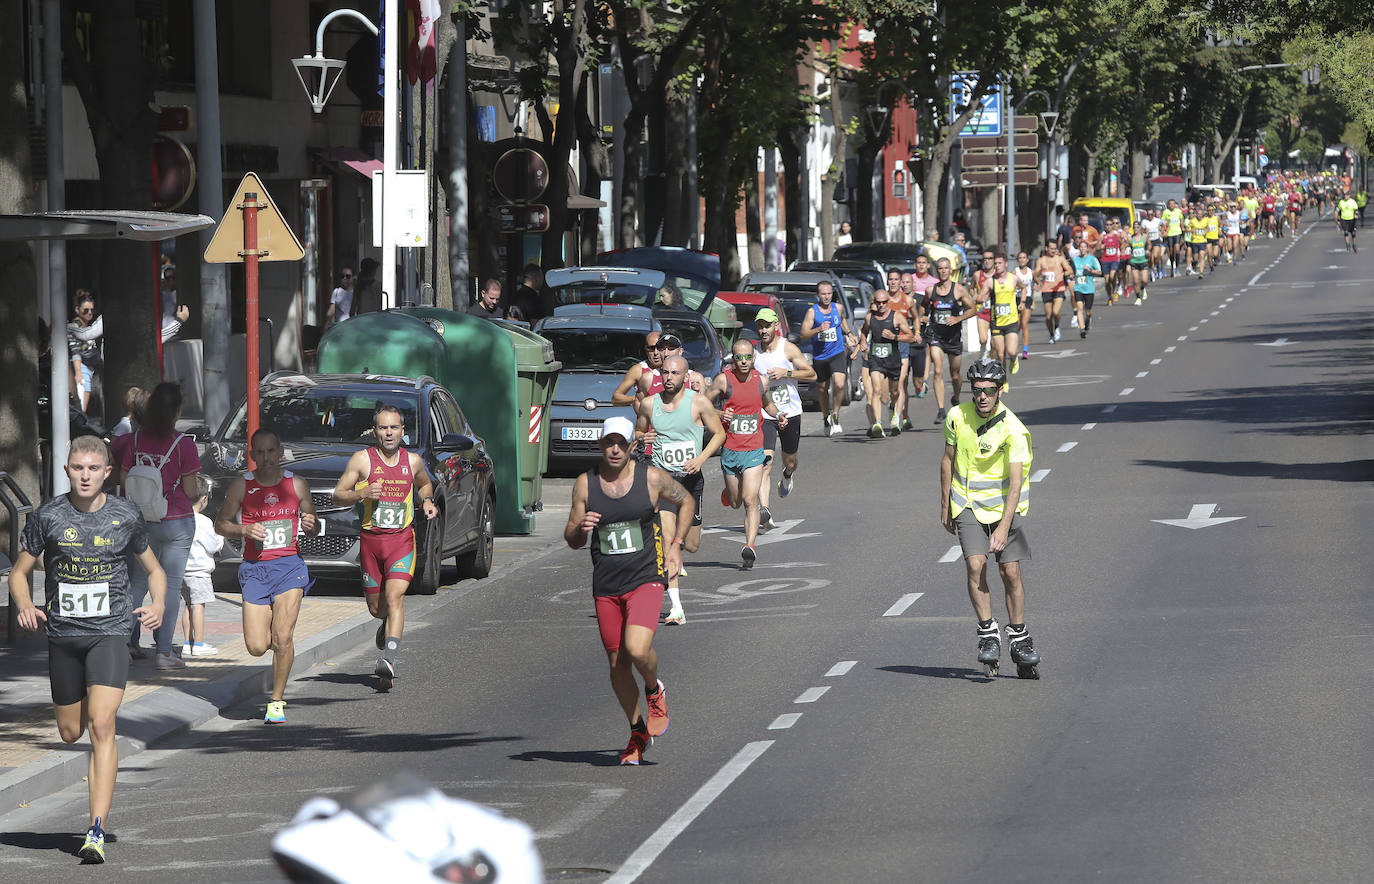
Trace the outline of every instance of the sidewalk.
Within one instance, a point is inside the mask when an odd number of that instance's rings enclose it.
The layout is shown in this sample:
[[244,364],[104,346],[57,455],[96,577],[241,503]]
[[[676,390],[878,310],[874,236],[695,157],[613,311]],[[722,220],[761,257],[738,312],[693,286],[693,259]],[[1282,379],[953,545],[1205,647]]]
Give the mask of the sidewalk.
[[[218,716],[220,712],[257,695],[265,705],[271,682],[271,654],[256,659],[247,654],[242,635],[239,595],[219,592],[206,607],[206,640],[219,650],[213,657],[186,658],[187,668],[174,671],[157,671],[152,658],[132,661],[128,685],[118,719],[121,766],[151,743],[192,729]],[[87,775],[88,737],[69,747],[61,742],[53,720],[44,637],[24,635],[16,645],[0,648],[0,814],[79,782]],[[309,596],[303,601],[295,633],[296,655],[292,675],[299,676],[315,664],[373,643],[377,622],[368,614],[360,593]],[[497,537],[492,573],[484,582],[464,581],[456,585],[463,590],[485,590],[514,571],[561,547],[568,493],[562,488],[572,480],[545,480],[545,496],[549,504],[529,536]],[[431,597],[410,595],[407,599],[407,619],[419,622],[431,611],[462,597],[447,586]],[[152,640],[146,633],[142,640],[146,648]],[[41,582],[34,597],[42,598]]]

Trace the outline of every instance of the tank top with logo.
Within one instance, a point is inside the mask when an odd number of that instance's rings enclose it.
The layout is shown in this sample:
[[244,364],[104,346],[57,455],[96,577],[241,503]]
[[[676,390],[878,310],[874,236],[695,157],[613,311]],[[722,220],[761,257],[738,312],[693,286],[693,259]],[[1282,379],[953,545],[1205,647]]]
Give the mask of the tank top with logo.
[[588,537],[593,567],[592,591],[594,596],[621,596],[647,583],[666,583],[664,564],[664,546],[660,521],[648,489],[647,479],[649,466],[630,460],[625,468],[634,471],[631,487],[623,497],[613,498],[603,488],[598,465],[586,473],[588,488],[587,511],[600,514],[600,520]]
[[732,370],[725,373],[727,381],[727,397],[725,408],[734,412],[724,427],[727,433],[724,448],[734,451],[752,451],[763,448],[763,439],[761,419],[765,392],[765,381],[757,371],[752,371],[748,379],[741,382]]
[[[792,361],[786,355],[785,342],[776,341],[776,349],[770,350],[760,348],[756,352],[754,367],[764,378],[768,387],[768,396],[781,414],[785,414],[790,418],[801,414],[803,410],[799,393],[795,380],[789,377],[773,380],[768,377],[769,370],[775,367],[787,370],[793,369]],[[775,420],[771,416],[764,414],[764,420]]]
[[954,293],[954,285],[952,281],[944,293],[940,293],[938,284],[930,289],[926,296],[925,308],[929,316],[931,333],[936,340],[947,344],[959,341],[961,334],[961,325],[950,326],[945,324],[946,320],[952,317],[961,306]]
[[1016,298],[1017,285],[1015,276],[1008,273],[999,278],[993,278],[993,290],[992,307],[994,324],[999,327],[1011,325],[1019,322]]
[[701,449],[702,429],[692,418],[693,398],[698,394],[686,388],[677,407],[670,411],[663,407],[664,401],[661,394],[654,397],[650,424],[657,436],[652,451],[652,461],[654,465],[671,473],[680,474],[684,472],[684,465],[699,454]]
[[380,500],[363,499],[359,504],[363,531],[382,534],[400,533],[410,528],[414,517],[412,494],[414,477],[411,473],[409,454],[405,447],[399,449],[396,465],[387,465],[375,447],[369,447],[367,451],[369,460],[369,472],[367,480],[356,485],[356,489],[370,483],[382,483],[382,494]]
[[[900,365],[900,355],[896,338],[897,330],[895,322],[896,314],[890,311],[882,320],[871,314],[868,320],[869,330],[869,348],[868,363],[870,367],[888,370],[896,370]],[[883,337],[883,331],[893,331],[894,338]]]
[[[829,311],[824,310],[819,303],[811,306],[814,327],[820,331],[812,338],[813,358],[818,361],[825,361],[833,358],[843,352],[845,345],[842,339],[842,328],[843,314],[836,302],[832,301]],[[829,329],[819,330],[825,322],[830,322]]]
[[242,525],[262,524],[266,533],[261,543],[245,536],[243,546],[243,561],[260,562],[298,555],[297,538],[300,526],[300,500],[297,494],[292,473],[285,470],[281,479],[274,485],[263,485],[252,471],[245,474],[245,492],[241,507],[240,521]]

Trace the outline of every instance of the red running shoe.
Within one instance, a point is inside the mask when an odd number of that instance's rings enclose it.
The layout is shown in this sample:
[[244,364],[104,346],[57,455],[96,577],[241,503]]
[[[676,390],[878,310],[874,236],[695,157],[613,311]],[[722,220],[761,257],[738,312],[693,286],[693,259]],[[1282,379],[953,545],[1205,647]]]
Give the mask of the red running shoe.
[[653,739],[647,732],[632,730],[628,746],[619,754],[619,761],[621,765],[639,765],[648,746],[652,744]]
[[666,689],[661,680],[657,682],[658,690],[655,694],[651,695],[646,694],[646,703],[648,708],[647,729],[651,737],[658,737],[665,733],[669,726],[670,721],[666,703]]

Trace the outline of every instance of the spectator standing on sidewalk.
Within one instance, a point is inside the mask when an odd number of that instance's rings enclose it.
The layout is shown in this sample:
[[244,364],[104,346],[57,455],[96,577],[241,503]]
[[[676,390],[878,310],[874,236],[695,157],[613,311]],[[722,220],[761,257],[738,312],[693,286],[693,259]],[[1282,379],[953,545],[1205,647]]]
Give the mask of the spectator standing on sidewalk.
[[351,268],[345,267],[341,269],[338,286],[332,291],[325,319],[325,327],[327,328],[347,320],[351,317],[354,299],[354,274]]
[[203,512],[208,505],[211,486],[208,477],[199,474],[196,478],[196,498],[193,504],[194,535],[182,585],[182,598],[185,604],[183,619],[183,631],[186,639],[185,648],[187,656],[212,656],[218,649],[205,641],[205,607],[213,598],[213,576],[216,556],[223,547],[223,538],[216,533],[213,522]]

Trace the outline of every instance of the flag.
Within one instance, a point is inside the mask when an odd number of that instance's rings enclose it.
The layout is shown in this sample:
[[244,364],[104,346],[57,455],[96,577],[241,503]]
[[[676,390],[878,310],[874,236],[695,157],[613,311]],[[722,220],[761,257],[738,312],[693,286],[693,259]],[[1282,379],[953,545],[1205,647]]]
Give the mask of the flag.
[[410,35],[407,56],[409,82],[414,85],[417,81],[428,82],[434,78],[437,67],[437,19],[441,12],[441,0],[406,0],[406,6],[410,14]]

